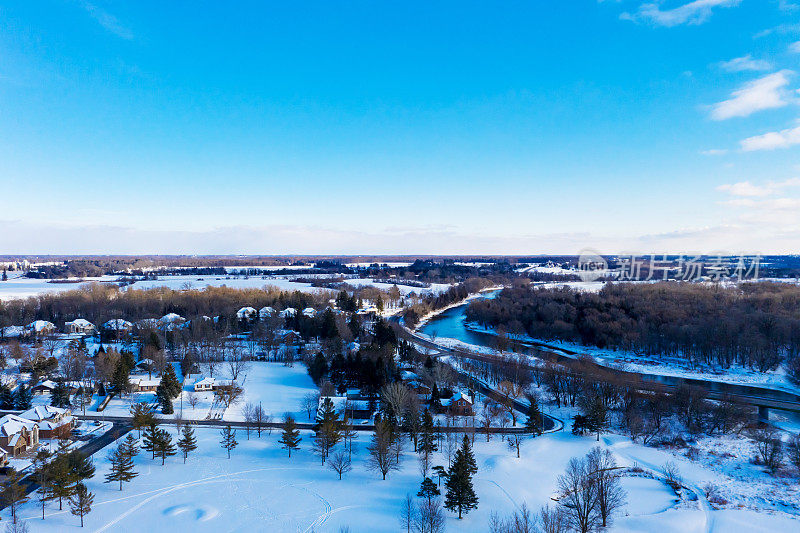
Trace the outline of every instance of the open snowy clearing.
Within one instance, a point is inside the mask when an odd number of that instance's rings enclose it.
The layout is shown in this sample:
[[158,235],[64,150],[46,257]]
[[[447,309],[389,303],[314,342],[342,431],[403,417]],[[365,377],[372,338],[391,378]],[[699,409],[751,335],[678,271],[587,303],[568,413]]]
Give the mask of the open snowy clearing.
[[[196,428],[199,447],[185,466],[179,456],[168,458],[165,467],[144,452],[135,459],[140,474],[120,492],[115,484],[101,483],[108,468],[105,450],[95,457],[98,473],[87,485],[96,495],[92,512],[86,519],[87,531],[160,531],[164,530],[237,531],[335,532],[347,525],[353,532],[399,531],[398,514],[405,493],[416,494],[421,479],[413,452],[407,451],[400,471],[391,473],[386,481],[365,468],[365,448],[370,435],[358,435],[352,472],[341,481],[310,452],[310,433],[304,432],[300,450],[289,459],[277,444],[278,432],[247,438],[243,430],[236,431],[239,444],[229,461],[219,445],[219,430],[208,428]],[[517,459],[497,437],[488,444],[479,436],[474,447],[479,470],[474,483],[480,506],[460,521],[447,512],[447,531],[486,531],[491,510],[507,515],[523,503],[535,509],[550,502],[558,477],[571,457],[585,454],[597,442],[562,432],[528,440],[522,446],[522,459]],[[705,501],[675,503],[675,496],[659,480],[627,476],[622,483],[627,490],[629,503],[615,522],[613,531],[705,532],[710,531],[790,531],[800,527],[799,520],[786,513],[759,513],[738,509],[712,510]],[[57,503],[48,503],[47,520],[41,521],[41,508],[32,500],[19,512],[34,531],[61,531],[79,528],[79,520],[66,510],[59,512]],[[612,449],[621,465],[657,466],[674,457],[667,453],[630,444],[628,440],[612,438],[599,443]],[[721,478],[722,475],[679,459],[687,486]],[[433,464],[446,464],[446,460],[438,453]]]

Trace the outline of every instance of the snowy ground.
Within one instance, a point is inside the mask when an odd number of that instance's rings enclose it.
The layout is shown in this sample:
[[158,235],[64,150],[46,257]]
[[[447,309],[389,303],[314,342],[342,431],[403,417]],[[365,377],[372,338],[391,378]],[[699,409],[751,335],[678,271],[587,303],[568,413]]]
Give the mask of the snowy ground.
[[[212,413],[213,392],[193,392],[193,385],[201,376],[194,376],[187,378],[182,395],[173,401],[175,413],[188,420],[199,420],[209,418],[208,414],[221,415],[223,420],[243,421],[242,410],[247,403],[257,404],[261,403],[263,409],[277,421],[281,419],[286,412],[290,413],[299,421],[307,421],[307,412],[302,409],[301,401],[306,394],[318,392],[304,365],[298,363],[291,367],[286,367],[282,363],[260,362],[254,361],[249,363],[249,368],[240,375],[239,381],[244,390],[241,400],[227,409],[215,408]],[[155,392],[141,392],[113,398],[101,414],[109,416],[129,416],[132,404],[142,401],[156,403]],[[229,380],[230,374],[222,364],[215,373],[215,377]],[[96,396],[91,406],[86,413],[97,414],[100,398]],[[49,394],[35,396],[35,404],[49,402]],[[198,404],[192,409],[189,400],[190,394],[198,398]],[[173,418],[175,415],[162,415],[166,418]]]
[[[196,428],[200,446],[185,466],[179,456],[168,458],[165,467],[145,454],[135,458],[139,475],[120,492],[116,485],[101,483],[108,467],[104,451],[96,456],[97,474],[87,485],[96,496],[92,512],[85,520],[88,531],[238,531],[337,532],[344,526],[355,532],[401,531],[398,520],[401,501],[406,493],[415,494],[421,479],[413,452],[405,451],[401,471],[390,473],[386,481],[365,468],[365,450],[368,434],[358,436],[352,471],[341,481],[310,452],[310,434],[303,433],[302,449],[289,460],[277,444],[278,432],[247,440],[243,431],[236,432],[239,444],[229,461],[219,445],[219,430],[208,428]],[[571,457],[585,454],[597,442],[562,432],[524,441],[521,459],[517,459],[497,437],[487,444],[480,436],[475,442],[475,452],[479,470],[474,483],[480,506],[460,521],[448,512],[447,531],[486,531],[490,512],[510,513],[523,503],[534,509],[549,502],[555,488],[557,478]],[[705,500],[676,502],[675,495],[657,478],[625,477],[622,485],[628,490],[628,504],[616,521],[612,531],[704,532],[709,531],[792,531],[800,527],[800,521],[786,512],[757,513],[747,509],[727,508],[715,511]],[[664,451],[644,448],[621,438],[602,439],[600,445],[611,449],[621,464],[657,469],[674,456]],[[79,519],[49,503],[46,520],[41,521],[41,511],[35,501],[25,505],[20,513],[34,532],[78,529]],[[698,486],[710,480],[725,481],[726,476],[678,458],[687,486]],[[447,463],[438,453],[434,464]]]

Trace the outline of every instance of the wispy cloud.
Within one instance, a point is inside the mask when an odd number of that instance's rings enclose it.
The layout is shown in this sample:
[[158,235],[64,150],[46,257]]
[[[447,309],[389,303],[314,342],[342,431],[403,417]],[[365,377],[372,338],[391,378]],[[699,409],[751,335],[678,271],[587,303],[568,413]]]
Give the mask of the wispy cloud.
[[113,15],[94,4],[86,0],[80,0],[79,4],[90,16],[104,28],[111,33],[121,38],[128,40],[133,39],[133,34],[130,29],[126,27]]
[[736,117],[746,117],[758,111],[782,107],[788,105],[791,97],[785,87],[789,84],[789,79],[793,72],[789,70],[782,70],[747,83],[739,89],[733,92],[730,98],[712,106],[711,117],[715,120],[724,120]]
[[775,132],[770,132],[760,135],[747,138],[741,141],[740,144],[743,151],[775,150],[781,148],[788,148],[792,146],[800,144],[800,126],[790,128]]
[[657,25],[670,27],[685,24],[697,25],[706,21],[711,15],[714,8],[721,7],[730,7],[738,5],[741,0],[694,0],[694,1],[669,9],[661,9],[661,5],[656,3],[643,3],[635,13],[625,12],[619,17],[623,19],[651,23]]
[[772,67],[769,61],[763,60],[753,59],[751,55],[747,53],[747,55],[718,63],[720,68],[729,72],[760,71],[770,70]]
[[764,197],[776,194],[788,188],[800,187],[800,178],[791,178],[783,181],[770,181],[762,185],[757,185],[753,184],[749,181],[740,182],[732,184],[726,184],[718,186],[717,190],[728,193],[733,196],[744,197]]
[[788,48],[790,52],[795,53],[800,53],[800,41],[796,41],[796,42],[790,44]]
[[707,149],[709,150],[704,150],[700,151],[700,154],[710,156],[719,156],[724,155],[728,153],[728,149]]

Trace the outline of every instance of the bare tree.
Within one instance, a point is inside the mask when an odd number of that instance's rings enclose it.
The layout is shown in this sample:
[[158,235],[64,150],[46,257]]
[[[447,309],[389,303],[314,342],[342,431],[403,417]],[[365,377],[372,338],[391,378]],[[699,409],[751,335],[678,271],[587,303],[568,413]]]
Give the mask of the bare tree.
[[610,522],[610,517],[626,503],[626,492],[622,489],[620,481],[621,473],[612,454],[609,450],[603,450],[599,447],[594,447],[587,456],[588,467],[592,476],[591,480],[597,487],[597,509],[601,519],[602,527],[606,527]]
[[413,526],[415,533],[442,533],[445,528],[445,518],[439,498],[424,499],[419,502]]
[[302,408],[307,411],[308,420],[310,421],[319,404],[319,397],[320,397],[318,393],[308,393],[303,397],[302,402]]
[[402,503],[399,520],[401,526],[407,533],[411,533],[412,528],[414,524],[416,515],[416,506],[412,497],[410,494],[406,494],[406,496]]
[[591,481],[591,473],[585,460],[581,458],[573,458],[569,461],[565,473],[558,478],[559,504],[564,511],[570,525],[576,532],[587,533],[596,527],[598,520],[597,499],[597,485]]
[[770,427],[759,428],[751,432],[750,437],[754,440],[759,460],[774,474],[781,466],[783,459],[783,444],[779,434],[774,428]]
[[352,464],[350,454],[342,450],[340,450],[329,457],[328,462],[329,467],[337,473],[340,481],[342,479],[342,475],[349,472],[352,468]]
[[194,409],[195,409],[199,403],[200,399],[199,398],[194,392],[188,392],[186,396],[187,402],[193,410]]
[[387,475],[390,471],[399,469],[398,459],[396,454],[392,447],[393,441],[391,428],[388,423],[381,421],[376,424],[372,442],[367,448],[369,454],[368,463],[368,468],[381,472],[384,481]]
[[249,434],[252,426],[254,425],[256,416],[255,412],[258,407],[251,403],[246,403],[242,411],[244,419],[247,438],[249,441]]

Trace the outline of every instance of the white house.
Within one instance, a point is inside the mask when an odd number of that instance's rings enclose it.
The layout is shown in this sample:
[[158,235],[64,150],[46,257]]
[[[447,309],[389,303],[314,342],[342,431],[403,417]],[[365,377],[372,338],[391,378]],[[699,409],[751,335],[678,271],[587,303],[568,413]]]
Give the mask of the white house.
[[314,308],[308,307],[302,310],[302,314],[307,317],[312,318],[316,315],[316,311]]
[[263,318],[267,318],[273,316],[275,313],[275,309],[269,306],[265,306],[259,310],[259,317],[263,319]]
[[247,306],[242,308],[237,311],[236,315],[239,320],[248,319],[252,318],[258,314],[258,312],[255,308]]
[[54,324],[48,321],[41,320],[37,320],[29,324],[26,328],[29,332],[38,336],[43,335],[49,335],[55,332],[56,329]]
[[38,445],[39,439],[39,426],[34,422],[16,415],[5,415],[0,420],[0,447],[9,453],[13,456],[23,453]]
[[104,323],[102,327],[106,331],[117,334],[118,336],[123,335],[130,333],[133,329],[133,324],[130,322],[122,319],[116,318],[118,319],[112,319]]
[[296,316],[297,312],[296,308],[288,307],[279,313],[279,316],[283,318]]
[[175,313],[169,313],[161,317],[158,321],[158,325],[161,327],[173,326],[182,324],[187,320]]
[[82,318],[79,318],[72,321],[65,322],[65,331],[68,333],[74,334],[93,335],[97,330],[96,326],[92,323]]

